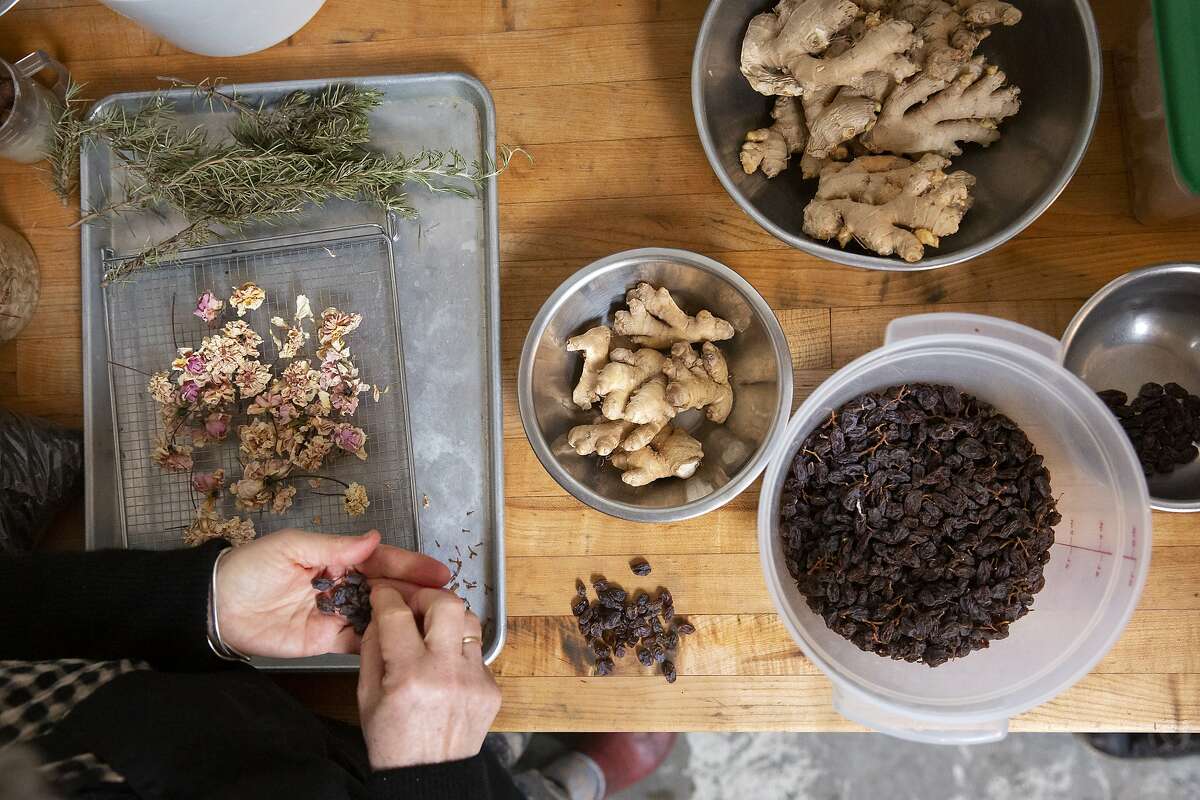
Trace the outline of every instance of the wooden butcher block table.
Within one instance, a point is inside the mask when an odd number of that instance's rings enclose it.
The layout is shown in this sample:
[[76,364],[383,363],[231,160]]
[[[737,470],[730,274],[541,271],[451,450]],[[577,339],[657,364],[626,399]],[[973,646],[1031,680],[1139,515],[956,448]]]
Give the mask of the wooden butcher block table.
[[[651,527],[619,521],[588,509],[553,482],[534,456],[517,417],[515,375],[521,342],[538,307],[562,280],[593,259],[624,249],[652,245],[693,249],[731,266],[752,283],[776,311],[791,343],[798,402],[834,370],[881,343],[885,326],[892,318],[924,311],[972,311],[1019,321],[1058,337],[1083,300],[1116,276],[1148,263],[1200,259],[1200,230],[1186,226],[1147,228],[1132,218],[1116,101],[1108,81],[1094,140],[1078,173],[1060,199],[1020,237],[971,263],[932,272],[888,273],[849,269],[788,248],[759,229],[724,193],[706,162],[693,124],[688,79],[694,39],[706,4],[700,0],[331,0],[303,30],[269,51],[234,59],[211,59],[182,52],[106,9],[86,0],[24,0],[0,21],[0,54],[11,60],[40,47],[62,59],[94,99],[118,91],[158,88],[157,76],[255,81],[450,70],[474,73],[495,93],[500,141],[526,146],[536,163],[517,162],[500,180],[509,638],[494,668],[505,697],[496,728],[514,730],[849,730],[855,727],[832,711],[830,684],[795,646],[774,613],[760,572],[755,525],[758,484],[721,510],[689,522]],[[1120,641],[1092,673],[1064,695],[1011,721],[1013,730],[1200,730],[1200,515],[1154,514],[1154,561],[1141,603]],[[0,405],[81,425],[79,235],[38,169],[0,161],[0,220],[27,235],[42,265],[42,300],[32,323],[17,340],[0,346]],[[666,585],[699,632],[680,647],[677,683],[637,675],[636,663],[611,677],[594,677],[569,613],[574,578],[600,572],[634,587],[627,563],[635,555],[648,557],[655,571],[647,586]],[[354,718],[354,676],[288,676],[285,684],[322,713]],[[1094,0],[1108,64],[1131,23],[1127,0]],[[56,531],[55,544],[82,546],[79,524]]]

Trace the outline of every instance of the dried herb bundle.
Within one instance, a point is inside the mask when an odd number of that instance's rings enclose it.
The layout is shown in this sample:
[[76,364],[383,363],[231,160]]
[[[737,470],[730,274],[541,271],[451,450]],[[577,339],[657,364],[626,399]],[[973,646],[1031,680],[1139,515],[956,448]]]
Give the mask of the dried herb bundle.
[[505,168],[517,150],[502,147],[498,163],[489,160],[467,163],[459,152],[426,149],[413,156],[384,154],[369,150],[369,113],[383,101],[380,92],[347,85],[333,85],[319,95],[297,91],[271,106],[253,106],[207,82],[187,86],[237,113],[226,141],[210,141],[204,128],[180,129],[173,104],[161,95],[137,109],[113,108],[86,120],[75,89],[57,122],[50,157],[54,188],[65,200],[76,186],[80,145],[89,140],[106,141],[126,172],[125,197],[84,214],[81,223],[132,211],[174,208],[189,221],[185,229],[121,262],[104,276],[107,282],[216,238],[219,229],[236,231],[254,223],[268,223],[298,214],[307,204],[336,199],[363,201],[408,219],[418,215],[404,187],[409,184],[464,197],[474,196],[473,188]]

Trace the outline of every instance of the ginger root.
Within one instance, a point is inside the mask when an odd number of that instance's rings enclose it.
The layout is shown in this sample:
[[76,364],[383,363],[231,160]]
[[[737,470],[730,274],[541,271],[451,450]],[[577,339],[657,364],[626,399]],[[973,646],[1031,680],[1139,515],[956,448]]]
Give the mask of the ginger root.
[[581,376],[572,396],[573,402],[580,408],[585,410],[590,409],[593,403],[599,400],[599,395],[596,390],[596,386],[600,372],[607,365],[612,336],[612,330],[605,326],[599,326],[591,329],[580,335],[567,339],[566,348],[570,352],[582,351],[584,355],[584,363]]
[[590,455],[594,453],[601,456],[608,456],[619,447],[628,434],[636,427],[633,423],[622,420],[609,420],[601,416],[596,418],[592,424],[576,426],[569,431],[567,439],[569,445],[580,455]]
[[850,0],[781,0],[773,10],[753,17],[748,27],[741,52],[741,70],[754,89],[764,95],[802,96],[829,87],[849,86],[857,89],[870,73],[883,73],[900,82],[918,70],[904,53],[919,44],[910,23],[894,19],[882,20],[876,12],[866,18],[856,41],[837,55],[825,55],[835,37],[856,35],[852,24],[864,17],[864,10]]
[[825,240],[836,238],[843,247],[853,238],[869,249],[882,255],[897,254],[907,262],[913,263],[922,259],[925,245],[937,247],[940,237],[955,233],[972,202],[970,191],[976,179],[962,170],[948,174],[943,170],[951,164],[947,158],[928,153],[916,163],[896,156],[862,156],[849,163],[831,163],[823,170],[815,199],[805,208],[803,229],[808,235]]
[[[568,340],[567,348],[585,354],[584,375],[574,393],[575,404],[587,409],[599,399],[601,415],[568,430],[567,443],[577,454],[609,456],[624,473],[622,480],[636,487],[667,476],[691,477],[703,456],[700,442],[669,424],[681,410],[703,408],[709,420],[721,424],[728,418],[734,401],[727,362],[714,341],[729,339],[735,334],[732,324],[704,310],[691,317],[679,307],[666,288],[656,288],[643,281],[626,293],[628,309],[616,313],[612,330],[600,326]],[[618,336],[639,345],[639,349],[611,345]],[[670,358],[658,350],[670,347]],[[701,342],[699,354],[692,345]]]
[[666,388],[666,401],[678,411],[695,408],[704,408],[707,419],[719,424],[725,422],[732,408],[733,392],[729,384],[729,374],[726,360],[717,347],[710,342],[703,342],[700,355],[689,343],[680,342],[672,346],[672,359],[662,369],[670,382]]
[[1006,75],[994,66],[988,66],[981,55],[970,60],[952,81],[946,82],[926,73],[896,88],[885,103],[876,125],[861,138],[863,143],[871,152],[903,154],[936,153],[945,156],[955,156],[963,153],[958,142],[973,142],[986,146],[1000,139],[998,125],[1000,121],[1017,113],[1020,107],[1018,87],[1006,85]]
[[613,325],[616,333],[628,337],[635,343],[643,347],[665,349],[680,341],[692,343],[703,341],[720,341],[732,338],[734,330],[731,324],[703,309],[693,317],[686,314],[675,302],[666,288],[656,289],[644,281],[627,293],[628,310],[617,311]]
[[643,486],[661,478],[670,477],[688,478],[694,475],[703,456],[701,443],[681,429],[669,425],[656,435],[647,447],[633,452],[613,452],[612,464],[623,472],[622,481],[632,486]]
[[1018,23],[1022,16],[1020,11],[1008,3],[995,0],[960,0],[957,4],[947,0],[896,0],[890,12],[896,17],[913,24],[922,44],[909,54],[921,65],[922,73],[941,80],[952,80],[964,64],[972,57],[982,41],[990,35],[990,28],[996,25],[1012,26]]
[[647,445],[675,416],[677,411],[668,401],[666,397],[667,380],[661,373],[643,384],[626,405],[625,419],[639,426],[628,435],[622,446],[626,451],[635,451]]
[[[821,179],[815,199],[805,208],[803,230],[812,237],[837,240],[844,248],[852,239],[882,255],[896,254],[910,263],[923,258],[925,246],[937,247],[942,236],[955,233],[970,204],[974,177],[960,171],[947,174],[948,163],[926,160],[926,156],[960,156],[965,142],[988,146],[1000,138],[999,125],[1020,110],[1019,88],[1007,84],[1006,74],[975,53],[996,26],[1014,26],[1023,18],[1020,10],[1005,0],[780,0],[773,9],[752,18],[742,42],[740,69],[754,90],[775,98],[771,126],[749,132],[742,147],[741,164],[748,174],[761,170],[769,179],[782,172],[797,152],[802,177]],[[913,161],[869,157],[882,155],[911,156]]]
[[596,382],[596,391],[603,399],[601,406],[602,413],[609,421],[625,418],[627,404],[634,393],[653,377],[662,373],[662,369],[667,360],[664,355],[653,349],[643,348],[635,352],[622,348],[613,348],[609,354],[609,362],[600,373]]
[[786,169],[792,154],[804,151],[808,135],[798,102],[794,97],[777,96],[771,114],[774,123],[769,127],[747,132],[739,157],[743,170],[749,175],[760,169],[770,179]]

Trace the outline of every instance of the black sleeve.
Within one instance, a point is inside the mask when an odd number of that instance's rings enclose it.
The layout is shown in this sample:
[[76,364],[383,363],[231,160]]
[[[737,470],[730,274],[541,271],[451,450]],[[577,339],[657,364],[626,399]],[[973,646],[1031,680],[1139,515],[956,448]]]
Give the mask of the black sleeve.
[[0,659],[41,660],[60,658],[110,659],[141,658],[161,669],[195,671],[228,667],[230,663],[217,658],[207,644],[207,609],[213,562],[227,543],[219,539],[194,549],[163,551],[112,550],[83,553],[41,554],[0,559]]
[[465,760],[374,772],[369,783],[369,797],[373,800],[522,800],[523,796],[514,784],[511,776],[491,754],[485,751],[478,755]]

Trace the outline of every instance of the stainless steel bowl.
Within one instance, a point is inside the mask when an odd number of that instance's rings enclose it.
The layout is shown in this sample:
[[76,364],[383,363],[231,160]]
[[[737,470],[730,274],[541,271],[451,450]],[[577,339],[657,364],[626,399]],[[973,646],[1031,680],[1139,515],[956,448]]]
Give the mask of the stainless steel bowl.
[[[793,384],[790,353],[782,328],[768,305],[750,284],[726,266],[705,257],[682,250],[647,248],[618,253],[589,265],[564,282],[543,305],[526,336],[518,373],[518,392],[521,420],[532,447],[551,477],[578,499],[603,513],[638,522],[671,522],[695,517],[722,506],[743,491],[765,467],[783,434],[791,408]],[[611,324],[614,312],[623,307],[626,291],[641,281],[668,288],[684,309],[694,313],[704,308],[730,321],[738,334],[719,345],[729,364],[734,388],[734,403],[731,415],[723,425],[712,424],[698,411],[684,412],[674,422],[701,441],[705,455],[697,474],[687,480],[665,479],[637,489],[622,483],[620,472],[595,456],[578,456],[565,442],[571,427],[592,421],[597,413],[580,411],[570,400],[581,370],[581,357],[564,349],[567,339],[597,324]]]
[[769,121],[770,99],[753,91],[739,70],[741,42],[750,18],[774,5],[766,0],[713,0],[702,23],[692,66],[692,100],[698,131],[710,164],[728,193],[764,229],[793,247],[834,262],[871,269],[901,271],[924,270],[956,264],[986,253],[1019,234],[1048,208],[1073,176],[1091,139],[1097,115],[1102,82],[1102,58],[1097,29],[1087,0],[1038,0],[1019,4],[1025,17],[1016,27],[995,30],[981,48],[1022,89],[1022,110],[1003,124],[1003,139],[987,149],[971,145],[953,164],[977,176],[974,205],[957,234],[943,239],[940,248],[915,265],[858,249],[844,250],[810,238],[802,230],[803,209],[814,194],[816,181],[802,181],[795,166],[773,179],[743,173],[738,157],[745,134]]
[[[1096,390],[1119,389],[1133,396],[1144,382],[1176,382],[1194,393],[1200,393],[1200,264],[1167,264],[1134,271],[1114,280],[1093,296],[1074,317],[1063,336],[1064,366]],[[1147,479],[1152,508],[1165,511],[1200,512],[1200,460],[1168,474]]]

